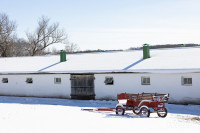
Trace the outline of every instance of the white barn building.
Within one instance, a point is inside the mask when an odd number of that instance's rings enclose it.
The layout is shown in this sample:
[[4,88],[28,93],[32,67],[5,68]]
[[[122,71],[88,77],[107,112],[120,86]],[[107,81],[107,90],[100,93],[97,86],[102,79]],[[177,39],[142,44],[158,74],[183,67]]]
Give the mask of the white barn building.
[[187,104],[189,103],[200,104],[200,47],[195,47],[191,48],[158,49],[149,51],[151,58],[143,59],[143,51],[141,50],[132,51],[112,52],[87,53],[81,54],[70,54],[66,56],[66,61],[60,62],[60,55],[52,56],[19,57],[0,58],[0,95],[13,96],[23,96],[46,97],[64,98],[85,99],[116,99],[117,94],[125,92],[130,93],[152,92],[155,93],[170,93],[170,103],[180,103]]

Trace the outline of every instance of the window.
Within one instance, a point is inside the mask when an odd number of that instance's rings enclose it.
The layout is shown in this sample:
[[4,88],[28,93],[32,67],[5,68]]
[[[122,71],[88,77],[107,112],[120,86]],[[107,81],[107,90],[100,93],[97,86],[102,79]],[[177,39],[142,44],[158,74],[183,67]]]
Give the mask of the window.
[[57,84],[61,84],[61,78],[54,78],[54,83]]
[[107,85],[113,85],[114,83],[113,77],[107,77],[109,76],[105,77],[105,79],[104,83]]
[[150,77],[141,77],[141,84],[144,85],[150,85]]
[[33,83],[33,79],[31,78],[27,78],[26,80],[27,84],[32,84]]
[[8,78],[2,78],[2,83],[8,83]]
[[182,77],[182,85],[191,86],[192,84],[192,78],[190,77]]

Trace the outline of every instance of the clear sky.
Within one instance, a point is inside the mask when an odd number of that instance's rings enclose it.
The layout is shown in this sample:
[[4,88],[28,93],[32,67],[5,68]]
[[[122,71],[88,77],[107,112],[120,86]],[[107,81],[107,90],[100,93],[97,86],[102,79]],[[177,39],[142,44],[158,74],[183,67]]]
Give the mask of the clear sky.
[[[16,21],[18,26],[17,30],[19,37],[25,37],[25,31],[33,31],[37,24],[38,18],[43,15],[50,17],[52,22],[59,22],[61,27],[65,29],[68,34],[70,43],[71,42],[77,43],[82,50],[91,49],[127,49],[130,47],[142,46],[142,44],[147,43],[152,45],[159,44],[164,44],[171,43],[169,44],[184,43],[200,43],[200,0],[0,0],[0,11],[8,14],[11,19]],[[57,47],[59,50],[60,46]]]

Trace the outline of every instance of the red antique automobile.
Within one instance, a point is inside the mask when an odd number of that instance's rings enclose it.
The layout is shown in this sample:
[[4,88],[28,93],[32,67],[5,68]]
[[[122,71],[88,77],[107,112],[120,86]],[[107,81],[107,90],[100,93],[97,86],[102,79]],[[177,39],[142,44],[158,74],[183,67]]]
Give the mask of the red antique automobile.
[[167,110],[165,107],[165,103],[168,102],[169,96],[169,94],[150,93],[132,94],[124,93],[122,93],[117,95],[118,104],[116,106],[116,114],[119,114],[124,115],[124,114],[126,110],[132,110],[135,114],[143,116],[149,117],[151,112],[150,113],[150,108],[154,109],[153,110],[153,112],[157,112],[157,115],[160,117],[166,117],[167,115]]

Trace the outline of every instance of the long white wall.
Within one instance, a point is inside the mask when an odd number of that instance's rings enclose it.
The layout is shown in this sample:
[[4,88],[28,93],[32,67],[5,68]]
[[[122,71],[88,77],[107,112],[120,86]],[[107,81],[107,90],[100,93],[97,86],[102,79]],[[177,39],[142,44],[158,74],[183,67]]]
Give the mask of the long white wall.
[[[2,81],[0,81],[0,95],[4,95],[23,96],[28,96],[47,97],[51,97],[66,98],[70,98],[71,89],[70,80],[70,75],[68,74],[32,74],[27,75],[0,75],[0,80],[2,80],[2,78],[8,78],[8,83],[2,83]],[[61,84],[55,84],[54,82],[54,78],[57,77],[62,79]],[[26,82],[26,78],[31,78],[33,79],[33,83],[31,84],[27,84]]]
[[[149,93],[147,92],[158,93],[170,93],[170,102],[183,103],[195,103],[200,104],[200,83],[199,81],[200,77],[200,73],[178,74],[128,74],[122,73],[124,74],[95,74],[95,89],[96,99],[116,99],[117,94],[126,92],[129,93],[140,93],[144,92]],[[0,75],[0,79],[4,78],[8,78],[8,83],[2,83],[0,80],[0,95],[26,96],[49,97],[70,98],[71,88],[70,78],[70,74],[30,74],[28,75]],[[192,86],[183,86],[181,80],[181,76],[187,76],[192,77]],[[151,85],[141,85],[141,76],[149,76],[151,81]],[[104,81],[106,76],[112,76],[114,79],[114,85],[105,85]],[[62,80],[61,84],[54,84],[54,77],[60,77]],[[28,77],[33,78],[33,84],[26,84],[26,78],[30,78]]]
[[[169,93],[170,95],[170,102],[179,103],[195,103],[200,104],[200,84],[199,80],[200,78],[200,74],[196,73],[191,73],[187,74],[95,74],[95,87],[96,99],[116,99],[117,94],[126,92],[127,93],[140,93],[144,92],[149,93],[147,92],[158,93]],[[187,76],[192,77],[192,86],[183,86],[181,80],[182,76]],[[151,85],[141,85],[141,76],[149,76],[151,81]],[[114,80],[114,85],[105,85],[104,81],[106,76],[113,76]]]

